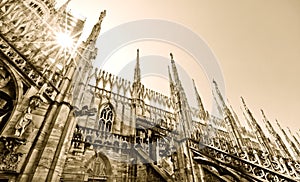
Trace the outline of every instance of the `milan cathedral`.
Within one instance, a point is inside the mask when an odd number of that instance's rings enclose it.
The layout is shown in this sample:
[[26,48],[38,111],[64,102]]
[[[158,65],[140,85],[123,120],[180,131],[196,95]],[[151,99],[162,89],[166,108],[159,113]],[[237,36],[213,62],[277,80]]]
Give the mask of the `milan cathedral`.
[[[129,81],[109,73],[109,70],[93,69],[93,62],[97,55],[96,43],[106,11],[102,12],[87,39],[81,42],[80,38],[85,21],[66,10],[69,0],[59,8],[55,8],[55,0],[0,0],[0,154],[0,181],[8,182],[21,181],[34,181],[38,182],[49,181],[66,182],[70,181],[149,182],[180,181],[184,182],[237,181],[264,181],[281,182],[300,181],[300,153],[299,134],[282,129],[280,123],[276,121],[278,132],[261,109],[261,115],[264,125],[260,125],[243,98],[240,99],[244,116],[239,118],[233,109],[223,97],[219,89],[216,81],[212,81],[214,98],[222,116],[214,116],[206,110],[194,81],[195,97],[199,108],[193,108],[189,104],[176,67],[175,57],[170,53],[169,79],[170,95],[167,96],[145,87],[141,81],[141,70],[138,49],[133,81]],[[240,121],[248,124],[243,126]]]

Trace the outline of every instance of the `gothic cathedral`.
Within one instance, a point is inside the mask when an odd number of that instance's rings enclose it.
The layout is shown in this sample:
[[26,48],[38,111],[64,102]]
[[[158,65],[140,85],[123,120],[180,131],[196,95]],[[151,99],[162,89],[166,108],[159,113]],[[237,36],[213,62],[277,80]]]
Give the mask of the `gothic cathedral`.
[[[42,182],[46,181],[63,182],[156,182],[164,182],[257,181],[288,182],[300,180],[300,145],[296,136],[283,130],[276,131],[262,110],[264,126],[260,126],[241,97],[245,120],[249,125],[244,127],[233,109],[223,97],[216,82],[214,80],[214,97],[222,117],[214,116],[205,109],[195,84],[195,98],[199,108],[193,108],[189,104],[177,70],[174,57],[170,53],[169,79],[170,95],[167,96],[145,87],[141,81],[141,72],[138,49],[133,80],[129,81],[112,74],[107,70],[93,68],[93,62],[97,55],[96,43],[106,11],[102,11],[97,22],[86,40],[80,40],[85,20],[66,10],[69,0],[59,8],[55,8],[55,0],[0,0],[0,178],[1,182],[27,181]],[[276,121],[279,128],[280,124]]]

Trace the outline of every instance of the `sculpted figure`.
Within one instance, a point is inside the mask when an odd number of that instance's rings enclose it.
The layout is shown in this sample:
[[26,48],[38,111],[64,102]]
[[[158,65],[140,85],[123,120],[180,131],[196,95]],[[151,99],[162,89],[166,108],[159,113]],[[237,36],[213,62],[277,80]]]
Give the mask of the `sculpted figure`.
[[15,134],[17,137],[21,137],[25,131],[27,127],[32,121],[32,110],[36,109],[39,105],[41,101],[39,97],[34,96],[30,98],[29,105],[26,111],[22,116],[17,124],[16,123],[15,130]]

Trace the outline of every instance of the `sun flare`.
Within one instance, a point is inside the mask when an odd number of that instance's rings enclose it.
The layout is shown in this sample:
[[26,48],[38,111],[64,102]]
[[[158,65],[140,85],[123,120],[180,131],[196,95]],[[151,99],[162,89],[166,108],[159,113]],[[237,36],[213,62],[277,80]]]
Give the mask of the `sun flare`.
[[63,48],[67,49],[71,49],[73,45],[74,42],[72,38],[69,34],[62,32],[58,32],[56,35],[56,40],[59,45]]

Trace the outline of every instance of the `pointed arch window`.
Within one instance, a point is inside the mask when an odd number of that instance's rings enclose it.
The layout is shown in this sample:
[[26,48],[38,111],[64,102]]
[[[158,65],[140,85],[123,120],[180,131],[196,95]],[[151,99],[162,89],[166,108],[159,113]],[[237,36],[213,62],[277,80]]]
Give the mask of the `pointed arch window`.
[[102,131],[111,132],[114,119],[114,112],[113,108],[111,104],[107,104],[103,106],[101,111],[100,114],[99,125],[99,129]]

